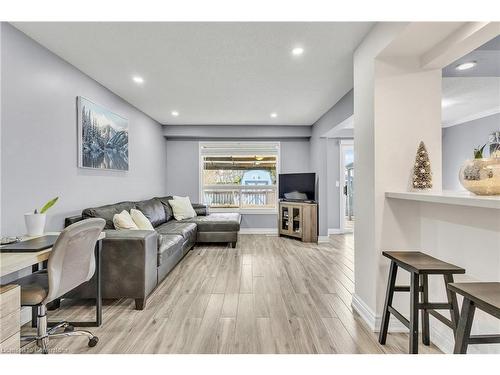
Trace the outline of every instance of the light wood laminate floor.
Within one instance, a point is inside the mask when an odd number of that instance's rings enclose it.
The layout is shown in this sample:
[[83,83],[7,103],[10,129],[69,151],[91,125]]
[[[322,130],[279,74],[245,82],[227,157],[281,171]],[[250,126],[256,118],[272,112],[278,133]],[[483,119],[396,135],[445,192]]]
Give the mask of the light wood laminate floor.
[[[375,334],[368,329],[351,307],[351,295],[354,290],[354,274],[353,235],[331,235],[329,243],[305,244],[292,239],[261,235],[241,235],[236,249],[220,245],[198,246],[185,257],[150,296],[145,311],[134,310],[133,300],[104,301],[103,326],[91,329],[99,338],[98,346],[87,348],[85,337],[53,339],[48,346],[58,352],[81,353],[407,353],[408,334],[389,334],[386,347],[379,345]],[[93,319],[91,303],[63,301],[62,308],[48,313],[50,321]],[[420,346],[421,353],[435,353],[440,351],[435,347]],[[31,330],[26,324],[22,333]]]

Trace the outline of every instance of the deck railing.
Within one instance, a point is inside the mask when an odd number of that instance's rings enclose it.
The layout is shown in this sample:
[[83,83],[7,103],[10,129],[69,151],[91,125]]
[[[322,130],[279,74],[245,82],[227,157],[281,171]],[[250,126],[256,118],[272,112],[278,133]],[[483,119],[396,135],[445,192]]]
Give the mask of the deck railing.
[[276,187],[272,186],[268,186],[264,187],[260,186],[241,186],[237,185],[228,187],[224,186],[208,187],[204,188],[204,203],[213,208],[276,208]]

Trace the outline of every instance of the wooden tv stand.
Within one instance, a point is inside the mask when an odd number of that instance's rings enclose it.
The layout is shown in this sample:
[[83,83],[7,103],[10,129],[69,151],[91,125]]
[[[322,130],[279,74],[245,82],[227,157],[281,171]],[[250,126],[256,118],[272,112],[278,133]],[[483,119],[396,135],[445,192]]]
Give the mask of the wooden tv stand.
[[318,228],[317,224],[318,216],[318,207],[317,203],[296,202],[290,201],[280,201],[279,204],[278,227],[279,231],[279,236],[287,236],[297,238],[304,242],[312,242],[317,243],[318,239]]

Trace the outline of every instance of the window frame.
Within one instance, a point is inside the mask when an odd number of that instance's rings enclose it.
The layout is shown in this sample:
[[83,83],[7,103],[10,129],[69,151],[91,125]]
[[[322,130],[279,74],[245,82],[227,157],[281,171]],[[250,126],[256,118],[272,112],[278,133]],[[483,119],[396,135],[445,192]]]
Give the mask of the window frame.
[[[242,150],[251,145],[267,145],[276,147],[276,184],[274,185],[276,194],[275,208],[224,208],[220,207],[210,208],[210,212],[237,212],[243,214],[253,214],[257,215],[262,214],[277,214],[279,206],[279,176],[281,168],[281,142],[277,141],[198,141],[199,163],[199,169],[198,173],[199,185],[199,194],[198,198],[200,203],[205,204],[204,199],[204,186],[203,181],[204,161],[203,157],[206,156],[202,151],[202,147],[206,145],[213,146],[234,145],[233,149],[241,148]],[[241,190],[245,188],[243,185],[229,185],[226,187],[231,188],[236,187]],[[249,151],[248,155],[255,155],[255,153],[250,153]],[[269,185],[260,187],[268,187]]]

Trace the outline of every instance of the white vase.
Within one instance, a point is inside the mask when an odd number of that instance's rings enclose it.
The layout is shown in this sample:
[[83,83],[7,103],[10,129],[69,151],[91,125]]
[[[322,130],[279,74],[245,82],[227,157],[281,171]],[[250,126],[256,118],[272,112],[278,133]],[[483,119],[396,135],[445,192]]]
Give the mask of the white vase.
[[34,213],[27,213],[23,216],[25,217],[25,222],[28,236],[38,236],[43,235],[44,231],[45,224],[46,218],[46,214]]

